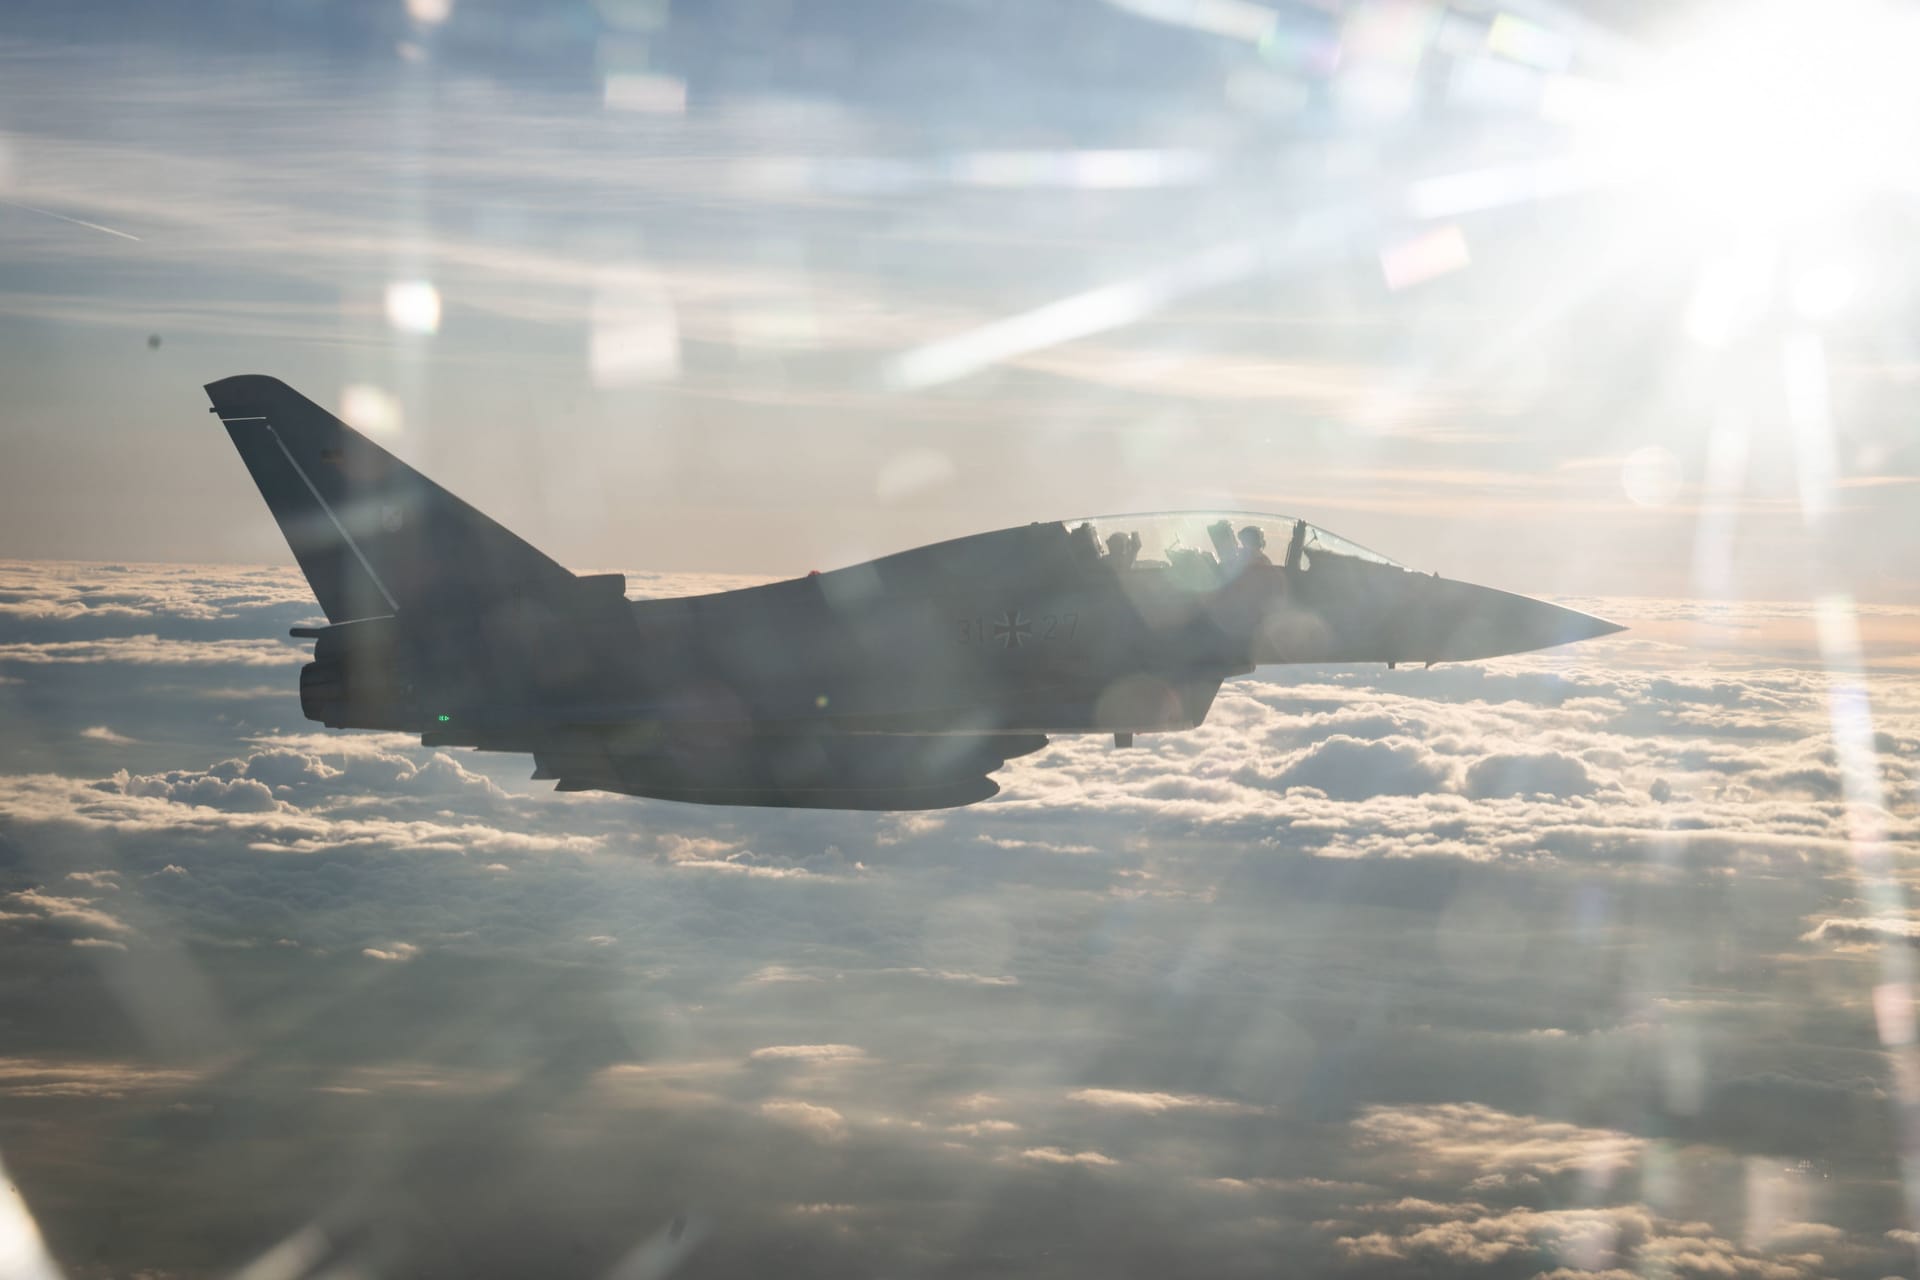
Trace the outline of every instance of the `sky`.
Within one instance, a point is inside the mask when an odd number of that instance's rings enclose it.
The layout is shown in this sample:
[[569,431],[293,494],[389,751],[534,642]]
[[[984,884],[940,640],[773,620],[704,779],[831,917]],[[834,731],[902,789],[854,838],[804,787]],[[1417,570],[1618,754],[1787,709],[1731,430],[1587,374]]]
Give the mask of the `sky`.
[[[0,11],[0,1273],[81,1278],[981,1274],[1882,1277],[1920,1267],[1912,883],[1920,824],[1920,453],[1910,423],[1916,18],[1898,5],[1196,0],[525,4],[510,0],[79,4]],[[720,590],[1031,519],[1206,506],[1294,513],[1412,566],[1588,608],[1631,629],[1570,650],[1429,671],[1268,668],[1225,685],[1205,727],[1124,750],[1078,737],[1009,764],[990,803],[916,815],[747,811],[548,791],[523,758],[428,750],[402,735],[328,733],[300,718],[295,686],[315,605],[199,387],[242,371],[282,377],[577,571],[624,570],[636,598]]]
[[[10,461],[0,481],[0,555],[262,563],[280,552],[197,388],[234,372],[267,372],[389,434],[396,449],[568,565],[787,575],[1005,524],[1116,511],[1222,507],[1295,513],[1413,565],[1525,592],[1913,600],[1915,456],[1901,412],[1912,380],[1910,257],[1904,138],[1859,157],[1761,116],[1762,143],[1730,130],[1711,92],[1753,80],[1835,132],[1883,128],[1888,102],[1837,99],[1854,47],[1808,70],[1804,31],[1780,17],[1706,66],[1708,90],[1669,105],[1661,56],[1715,9],[1608,5],[1583,14],[1384,3],[1298,8],[1172,3],[659,5],[187,5],[160,21],[137,5],[94,1],[7,17],[0,141],[0,357]],[[1795,196],[1835,153],[1849,158],[1843,201]],[[1824,28],[1878,49],[1885,34],[1844,5]],[[1791,196],[1791,226],[1750,216]]]

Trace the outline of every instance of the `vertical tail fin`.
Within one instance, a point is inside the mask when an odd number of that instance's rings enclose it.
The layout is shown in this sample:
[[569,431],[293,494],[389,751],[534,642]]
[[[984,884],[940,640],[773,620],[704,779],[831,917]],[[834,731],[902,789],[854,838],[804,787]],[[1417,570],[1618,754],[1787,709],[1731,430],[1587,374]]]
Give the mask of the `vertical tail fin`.
[[276,378],[243,374],[208,384],[205,390],[261,492],[330,622],[467,605],[514,595],[562,599],[578,592],[581,581],[543,553],[410,467]]

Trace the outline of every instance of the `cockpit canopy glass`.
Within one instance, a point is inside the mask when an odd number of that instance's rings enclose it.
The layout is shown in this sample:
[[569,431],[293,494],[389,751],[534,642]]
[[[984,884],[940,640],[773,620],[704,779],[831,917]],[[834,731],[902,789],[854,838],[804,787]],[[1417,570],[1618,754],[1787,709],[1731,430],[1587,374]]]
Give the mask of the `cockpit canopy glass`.
[[1118,568],[1175,569],[1208,566],[1233,571],[1255,562],[1310,570],[1315,563],[1341,558],[1400,568],[1395,561],[1303,521],[1271,513],[1213,511],[1148,513],[1093,517],[1064,521],[1071,542],[1082,555],[1097,556]]

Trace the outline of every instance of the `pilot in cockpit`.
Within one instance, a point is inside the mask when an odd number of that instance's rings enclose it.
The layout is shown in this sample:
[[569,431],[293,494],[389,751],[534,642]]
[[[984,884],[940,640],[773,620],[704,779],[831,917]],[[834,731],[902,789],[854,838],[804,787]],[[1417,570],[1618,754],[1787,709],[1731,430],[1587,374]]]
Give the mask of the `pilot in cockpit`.
[[1241,529],[1239,535],[1240,551],[1239,555],[1244,567],[1272,567],[1272,562],[1265,551],[1266,537],[1263,529],[1256,525],[1248,525]]
[[1072,529],[1069,534],[1069,546],[1074,562],[1083,567],[1097,564],[1102,556],[1096,530],[1090,522],[1083,522]]
[[1139,532],[1116,532],[1107,538],[1108,561],[1114,569],[1130,569],[1140,553],[1142,542]]

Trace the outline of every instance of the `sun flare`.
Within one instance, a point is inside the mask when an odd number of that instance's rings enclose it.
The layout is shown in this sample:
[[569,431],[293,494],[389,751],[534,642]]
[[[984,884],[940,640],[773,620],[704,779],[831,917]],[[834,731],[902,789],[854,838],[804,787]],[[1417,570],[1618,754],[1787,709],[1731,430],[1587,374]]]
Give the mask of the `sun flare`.
[[1915,144],[1920,141],[1920,80],[1910,72],[1920,44],[1920,13],[1875,0],[1853,0],[1844,4],[1808,6],[1775,2],[1719,16],[1651,57],[1596,116],[1585,142],[1631,179],[1644,182],[1680,217],[1716,228],[1783,234],[1851,211],[1877,195],[1915,186]]

